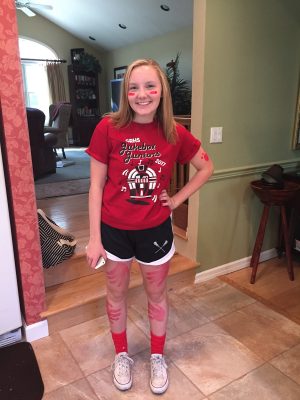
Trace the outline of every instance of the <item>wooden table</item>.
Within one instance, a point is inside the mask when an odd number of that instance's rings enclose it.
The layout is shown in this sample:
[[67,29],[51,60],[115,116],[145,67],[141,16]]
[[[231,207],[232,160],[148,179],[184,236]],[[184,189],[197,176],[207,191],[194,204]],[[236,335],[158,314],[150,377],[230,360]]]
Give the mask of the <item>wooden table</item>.
[[256,274],[261,251],[270,209],[273,206],[278,206],[280,209],[280,218],[281,228],[284,240],[285,250],[287,258],[287,267],[290,280],[294,280],[293,268],[291,255],[290,232],[287,216],[287,208],[292,209],[295,207],[295,199],[298,199],[300,194],[300,183],[292,181],[286,180],[282,189],[275,188],[269,185],[264,184],[261,180],[257,180],[250,183],[252,189],[264,206],[256,239],[250,263],[252,270],[250,282],[255,283]]

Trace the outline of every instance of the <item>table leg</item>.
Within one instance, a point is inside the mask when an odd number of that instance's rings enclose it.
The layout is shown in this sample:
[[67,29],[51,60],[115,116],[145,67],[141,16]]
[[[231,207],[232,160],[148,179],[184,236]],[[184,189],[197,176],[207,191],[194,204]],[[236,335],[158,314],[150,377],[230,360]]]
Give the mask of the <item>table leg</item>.
[[294,279],[293,265],[292,262],[291,250],[289,231],[287,221],[285,206],[280,206],[281,217],[283,234],[284,238],[286,255],[287,257],[287,267],[290,280],[293,281]]
[[266,205],[264,205],[263,213],[262,214],[258,231],[254,247],[250,264],[250,266],[252,269],[250,283],[254,285],[260,254],[265,234],[265,230],[268,218],[270,206]]

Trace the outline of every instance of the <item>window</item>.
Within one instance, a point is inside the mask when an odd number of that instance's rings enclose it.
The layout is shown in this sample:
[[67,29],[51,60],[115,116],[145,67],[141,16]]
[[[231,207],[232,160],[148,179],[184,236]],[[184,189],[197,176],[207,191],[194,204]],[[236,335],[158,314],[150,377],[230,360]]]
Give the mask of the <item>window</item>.
[[[21,60],[23,80],[23,84],[25,101],[27,107],[37,108],[43,111],[46,117],[46,124],[49,118],[49,111],[50,99],[47,74],[46,71],[45,62],[39,61]],[[56,59],[58,58],[54,51],[45,45],[29,39],[19,38],[20,57],[30,59]]]

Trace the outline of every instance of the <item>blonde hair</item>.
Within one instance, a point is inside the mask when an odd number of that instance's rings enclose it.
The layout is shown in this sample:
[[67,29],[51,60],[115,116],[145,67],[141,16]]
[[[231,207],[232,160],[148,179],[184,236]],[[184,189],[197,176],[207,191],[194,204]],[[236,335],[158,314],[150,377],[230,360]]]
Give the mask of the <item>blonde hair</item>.
[[113,124],[118,128],[124,127],[130,124],[133,120],[134,116],[134,112],[130,106],[128,100],[129,82],[132,71],[136,68],[142,66],[150,66],[155,69],[159,78],[162,88],[161,98],[159,106],[158,106],[155,118],[158,122],[162,129],[167,142],[171,143],[175,143],[177,138],[176,125],[173,114],[172,102],[168,80],[165,74],[157,62],[151,59],[138,59],[129,65],[126,71],[122,85],[120,100],[120,106],[118,112],[109,113]]

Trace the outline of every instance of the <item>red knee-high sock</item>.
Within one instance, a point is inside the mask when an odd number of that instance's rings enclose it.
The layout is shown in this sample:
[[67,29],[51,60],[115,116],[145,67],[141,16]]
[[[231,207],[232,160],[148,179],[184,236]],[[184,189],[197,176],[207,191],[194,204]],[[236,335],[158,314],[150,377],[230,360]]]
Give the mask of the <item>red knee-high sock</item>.
[[166,335],[165,333],[163,336],[158,336],[154,335],[151,331],[151,354],[163,354],[164,347],[165,343]]
[[121,352],[128,352],[127,336],[126,331],[124,331],[120,333],[117,333],[111,332],[112,337],[115,348],[116,354],[120,353]]

